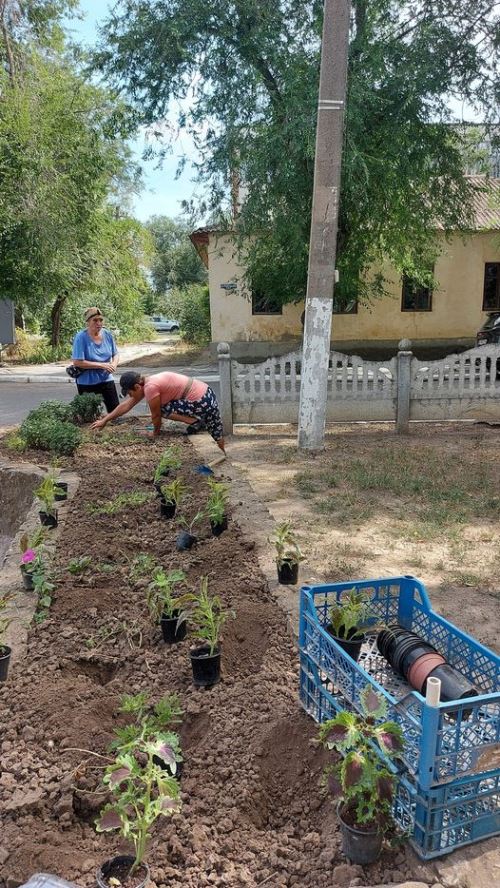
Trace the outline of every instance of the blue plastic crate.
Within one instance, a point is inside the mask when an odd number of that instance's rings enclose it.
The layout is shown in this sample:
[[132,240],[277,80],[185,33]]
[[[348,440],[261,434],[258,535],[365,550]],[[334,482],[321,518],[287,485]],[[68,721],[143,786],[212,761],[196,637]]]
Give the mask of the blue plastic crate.
[[[317,586],[304,586],[301,590],[299,643],[301,658],[301,700],[304,708],[320,723],[342,708],[360,709],[360,693],[368,682],[387,699],[390,717],[400,724],[405,738],[404,763],[409,775],[422,792],[465,776],[489,774],[500,776],[500,658],[433,611],[423,584],[413,577],[397,577]],[[395,621],[419,634],[436,647],[451,664],[473,682],[480,696],[432,707],[427,705],[423,696],[398,677],[376,648],[375,636],[368,636],[357,664],[337,644],[326,630],[329,608],[354,588],[370,595],[375,622],[387,624]]]
[[393,814],[396,821],[409,836],[409,841],[419,857],[426,860],[440,856],[483,839],[500,834],[500,775],[465,778],[424,792],[405,778],[400,779],[396,788]]

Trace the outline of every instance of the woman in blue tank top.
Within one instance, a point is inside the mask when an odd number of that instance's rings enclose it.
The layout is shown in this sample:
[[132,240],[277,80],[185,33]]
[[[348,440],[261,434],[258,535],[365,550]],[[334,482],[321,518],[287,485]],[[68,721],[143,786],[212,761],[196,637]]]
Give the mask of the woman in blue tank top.
[[90,393],[101,393],[108,414],[120,404],[112,374],[116,371],[118,360],[118,354],[114,338],[110,331],[103,327],[103,316],[98,307],[94,306],[85,311],[84,318],[87,328],[78,332],[73,339],[72,363],[82,371],[77,380],[77,387],[79,394]]

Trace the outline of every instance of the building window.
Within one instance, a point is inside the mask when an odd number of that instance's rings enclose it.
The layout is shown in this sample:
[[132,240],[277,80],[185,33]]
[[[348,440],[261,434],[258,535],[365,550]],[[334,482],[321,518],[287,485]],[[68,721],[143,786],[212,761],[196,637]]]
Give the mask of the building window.
[[403,275],[402,292],[402,300],[401,311],[417,312],[432,311],[432,287],[420,284],[407,275]]
[[282,315],[282,305],[275,297],[267,295],[264,292],[257,289],[252,289],[252,315]]
[[500,310],[500,263],[486,263],[484,277],[483,302],[482,311],[491,311]]

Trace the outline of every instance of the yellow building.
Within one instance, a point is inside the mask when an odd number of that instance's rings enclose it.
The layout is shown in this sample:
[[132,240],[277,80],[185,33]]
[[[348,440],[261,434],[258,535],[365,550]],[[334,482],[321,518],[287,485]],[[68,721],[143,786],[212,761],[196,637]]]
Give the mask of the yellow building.
[[[445,353],[456,347],[469,347],[475,343],[475,335],[486,319],[488,311],[500,310],[500,179],[490,179],[488,191],[475,194],[475,227],[469,233],[436,231],[439,253],[434,269],[434,284],[432,289],[412,287],[411,282],[402,280],[390,267],[383,269],[388,285],[389,294],[370,305],[354,305],[350,313],[334,313],[332,327],[332,347],[342,351],[361,352],[395,349],[400,339],[407,338],[418,348],[434,348]],[[208,268],[213,343],[224,341],[231,343],[233,355],[252,354],[259,356],[283,351],[302,336],[301,316],[304,308],[303,303],[286,305],[274,312],[246,288],[244,268],[238,257],[231,233],[203,227],[192,233],[191,240]],[[483,184],[486,180],[475,176],[475,181]]]

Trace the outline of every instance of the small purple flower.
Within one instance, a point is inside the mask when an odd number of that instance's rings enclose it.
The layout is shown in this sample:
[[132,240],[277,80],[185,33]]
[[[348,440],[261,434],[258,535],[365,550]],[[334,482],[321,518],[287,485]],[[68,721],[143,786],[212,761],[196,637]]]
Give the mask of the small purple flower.
[[31,549],[27,549],[22,555],[22,559],[21,560],[23,564],[27,564],[32,562],[36,559],[36,554],[35,550]]

